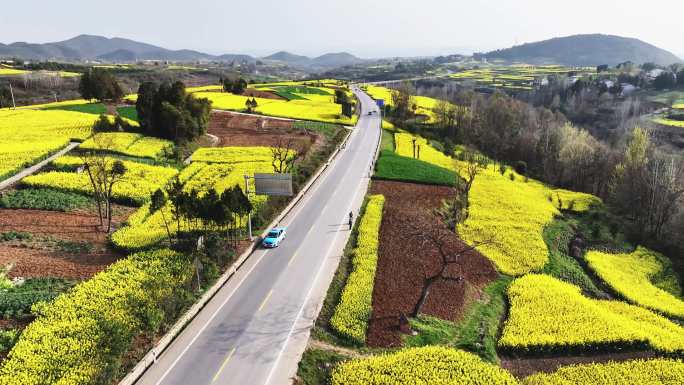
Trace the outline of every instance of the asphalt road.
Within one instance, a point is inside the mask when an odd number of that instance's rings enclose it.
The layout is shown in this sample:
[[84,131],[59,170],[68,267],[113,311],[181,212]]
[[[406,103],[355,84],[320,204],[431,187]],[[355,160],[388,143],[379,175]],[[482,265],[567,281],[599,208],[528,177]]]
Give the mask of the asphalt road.
[[[258,249],[249,259],[138,381],[138,385],[195,385],[224,384],[247,385],[283,384],[289,382],[286,373],[296,370],[296,360],[282,358],[292,344],[293,334],[298,334],[305,308],[312,298],[321,298],[327,288],[325,266],[331,255],[339,254],[348,236],[348,213],[358,207],[367,189],[369,174],[380,133],[380,118],[376,115],[368,116],[367,112],[375,107],[372,100],[364,93],[357,93],[362,103],[361,117],[347,144],[301,202],[280,224],[287,226],[287,237],[279,248],[268,250]],[[356,221],[359,212],[354,212]]]

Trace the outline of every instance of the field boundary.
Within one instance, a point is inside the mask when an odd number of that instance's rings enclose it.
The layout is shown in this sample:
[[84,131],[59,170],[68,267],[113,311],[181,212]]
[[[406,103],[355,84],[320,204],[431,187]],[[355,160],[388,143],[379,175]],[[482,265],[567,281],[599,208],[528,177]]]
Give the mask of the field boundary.
[[0,181],[0,191],[1,191],[13,185],[22,179],[33,174],[41,169],[49,163],[61,156],[69,152],[80,145],[82,143],[76,142],[70,142],[67,146],[34,165],[23,169],[17,173],[10,177],[4,180]]
[[256,248],[259,243],[259,238],[264,236],[268,232],[271,227],[277,226],[297,205],[303,198],[313,185],[329,167],[331,163],[337,156],[342,148],[346,148],[346,143],[349,139],[353,131],[349,131],[342,142],[341,142],[327,160],[305,186],[280,214],[269,224],[261,235],[255,239],[233,264],[193,305],[174,325],[159,341],[128,373],[118,384],[121,385],[133,385],[144,374],[146,370],[156,362],[158,356],[162,354],[191,321],[192,321],[217,293],[249,258]]

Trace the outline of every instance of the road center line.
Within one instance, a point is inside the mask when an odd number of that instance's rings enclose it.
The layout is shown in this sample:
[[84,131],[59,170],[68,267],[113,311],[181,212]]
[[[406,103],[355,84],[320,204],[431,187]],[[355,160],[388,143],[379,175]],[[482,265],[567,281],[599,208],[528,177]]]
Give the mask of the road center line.
[[256,268],[267,252],[264,252],[254,264],[246,273],[240,281],[215,311],[209,319],[192,339],[185,347],[175,360],[172,363],[156,383],[156,385],[161,384],[178,362],[204,331],[209,326],[213,320],[232,297],[235,292],[240,288],[242,284],[249,276],[252,271]]
[[215,375],[212,380],[212,383],[216,381],[228,362],[229,362],[233,355],[236,349],[235,347],[234,347],[227,356],[226,358]]
[[[321,273],[324,269],[326,261],[336,243],[340,233],[339,231],[335,236],[323,258],[322,257],[322,262],[316,273],[312,283],[298,312],[294,320],[286,338],[282,345],[267,377],[264,385],[269,385],[274,374],[279,364],[283,354],[298,322],[302,315]],[[359,192],[362,188],[363,176],[360,182],[357,186],[349,204],[348,211],[352,208]]]
[[[287,266],[289,267],[299,254],[299,252],[302,246],[299,246],[288,262]],[[305,243],[304,242],[309,236],[313,231],[315,227],[312,225],[310,229],[307,233],[302,239],[303,240],[299,243],[301,244]],[[321,211],[321,213],[324,212],[327,207],[327,203]]]
[[[268,252],[264,252],[235,286],[210,317],[202,326],[180,353],[154,384],[160,385],[175,367],[189,349],[204,332],[232,297],[263,259]],[[331,170],[339,163],[337,158],[330,163],[333,167],[326,169],[318,180],[314,182],[311,189],[306,193],[304,199],[298,203],[293,211],[282,220],[288,223],[292,223],[299,215],[314,197],[319,190],[325,183],[332,172]],[[347,141],[347,145],[351,143],[358,135],[361,128],[360,119],[355,128],[351,133]],[[286,344],[284,344],[282,350],[278,353],[277,361],[279,361]],[[273,374],[277,362],[269,374],[268,381]],[[313,284],[306,297],[308,303],[308,298],[311,294],[313,288]],[[295,321],[301,316],[304,307],[303,305]],[[319,269],[313,282],[315,282],[322,269]],[[289,330],[288,341],[292,334],[293,330]],[[348,153],[344,151],[340,154],[343,156]],[[225,360],[224,365],[229,361]],[[237,274],[240,270],[238,269]]]
[[262,302],[260,306],[257,311],[257,313],[261,311],[264,307],[270,298],[273,293],[273,292],[272,288]]

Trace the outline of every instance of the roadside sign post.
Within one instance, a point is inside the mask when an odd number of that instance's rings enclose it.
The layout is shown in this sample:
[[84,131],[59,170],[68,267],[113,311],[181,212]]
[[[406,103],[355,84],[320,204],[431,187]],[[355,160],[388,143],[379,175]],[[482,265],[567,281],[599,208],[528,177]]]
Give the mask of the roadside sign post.
[[[248,213],[248,228],[249,240],[252,241],[253,239],[252,228],[251,217],[251,213],[252,212]],[[245,194],[248,198],[249,196],[249,179],[250,179],[249,175],[244,174],[245,180]]]
[[[249,183],[249,179],[254,179],[255,187],[254,195],[281,196],[290,196],[294,195],[292,183],[292,174],[277,174],[255,173],[253,177],[246,174],[244,175],[245,181],[245,193],[248,197],[250,192]],[[248,214],[248,228],[250,241],[253,240],[251,217],[251,213]]]

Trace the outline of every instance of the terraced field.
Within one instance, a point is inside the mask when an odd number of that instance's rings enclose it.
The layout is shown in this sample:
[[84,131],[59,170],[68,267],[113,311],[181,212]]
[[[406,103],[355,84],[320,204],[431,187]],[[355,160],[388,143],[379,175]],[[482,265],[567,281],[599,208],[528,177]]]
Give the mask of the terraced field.
[[575,68],[559,66],[543,66],[514,65],[510,66],[491,66],[482,68],[466,69],[451,75],[449,77],[465,83],[470,82],[476,86],[485,87],[499,88],[512,91],[521,91],[532,90],[536,82],[548,76],[557,75],[567,75],[571,74],[581,76],[592,75],[596,73],[596,68]]
[[[667,257],[642,247],[632,249],[613,235],[590,235],[587,240],[621,252],[587,250],[578,260],[570,256],[572,236],[586,226],[605,226],[601,218],[602,202],[594,196],[555,188],[519,174],[507,166],[490,164],[481,168],[469,193],[468,218],[446,239],[439,235],[453,192],[446,181],[465,174],[466,164],[437,150],[430,141],[411,133],[385,131],[371,193],[384,195],[376,269],[360,283],[351,278],[358,268],[351,252],[348,268],[343,261],[332,287],[314,333],[314,341],[301,362],[299,374],[303,379],[324,378],[332,384],[394,384],[413,383],[448,384],[554,384],[574,385],[605,384],[628,385],[643,383],[675,385],[684,380],[684,329],[681,325],[682,290]],[[341,331],[360,323],[336,317],[334,325],[328,318],[327,303],[344,304],[344,292],[365,292],[373,284],[372,313],[363,312],[361,332],[352,341]],[[411,315],[425,291],[426,277],[441,277],[431,286],[419,316]],[[445,263],[461,248],[483,242],[478,248]],[[329,340],[344,347],[333,351],[325,345]],[[387,91],[375,89],[377,98],[388,98]],[[356,302],[356,309],[367,308],[365,300]],[[365,240],[358,238],[350,243],[358,248]],[[490,270],[477,258],[488,259]],[[333,361],[332,370],[322,364]],[[359,238],[367,229],[360,227]]]

